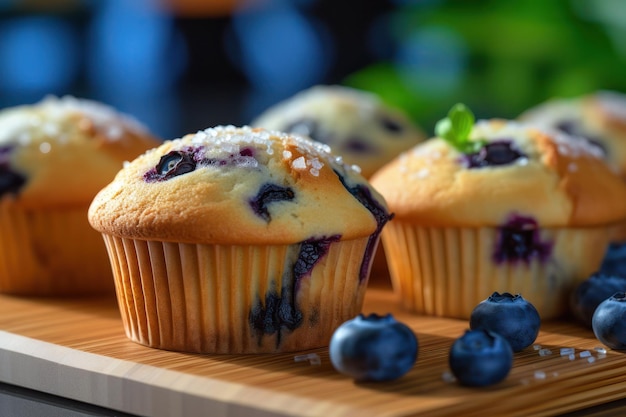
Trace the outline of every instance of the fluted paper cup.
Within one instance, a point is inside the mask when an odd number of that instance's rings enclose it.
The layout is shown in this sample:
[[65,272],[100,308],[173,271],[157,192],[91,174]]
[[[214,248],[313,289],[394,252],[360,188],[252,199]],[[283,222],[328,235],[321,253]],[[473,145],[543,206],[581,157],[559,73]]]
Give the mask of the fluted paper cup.
[[543,319],[555,318],[567,312],[570,292],[581,282],[598,269],[611,236],[611,230],[608,226],[584,228],[553,228],[541,229],[541,240],[552,244],[551,255],[546,259],[534,257],[528,261],[499,262],[494,259],[494,252],[499,236],[499,228],[429,228],[395,220],[383,229],[382,240],[387,254],[392,284],[405,309],[418,314],[468,319],[474,307],[494,292],[520,294],[535,306]]
[[87,220],[87,206],[73,209],[41,210],[24,210],[14,205],[10,199],[2,199],[0,205],[0,293],[40,296],[73,296],[95,294],[113,293],[114,285],[106,250],[100,234],[92,229]]
[[360,273],[368,238],[330,243],[326,253],[312,263],[310,270],[297,265],[300,245],[238,246],[195,244],[137,240],[104,235],[114,275],[119,306],[126,334],[133,341],[152,348],[199,353],[265,353],[298,351],[327,345],[335,329],[342,323],[360,313],[367,283]]

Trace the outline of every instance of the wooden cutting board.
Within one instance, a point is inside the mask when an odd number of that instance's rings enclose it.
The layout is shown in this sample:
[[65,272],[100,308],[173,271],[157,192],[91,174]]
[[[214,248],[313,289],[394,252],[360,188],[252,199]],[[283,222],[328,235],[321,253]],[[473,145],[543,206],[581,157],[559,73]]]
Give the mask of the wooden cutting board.
[[[399,380],[388,383],[356,383],[335,371],[329,361],[327,348],[304,352],[319,354],[321,365],[295,361],[295,354],[238,356],[186,354],[152,349],[134,343],[125,338],[115,299],[111,297],[79,300],[41,299],[0,296],[0,381],[143,416],[325,416],[483,416],[487,415],[538,416],[554,415],[626,398],[626,354],[609,350],[603,355],[594,349],[601,346],[591,331],[570,322],[556,321],[543,323],[537,343],[549,355],[541,356],[538,345],[515,354],[513,370],[505,381],[495,386],[480,389],[463,387],[448,380],[447,358],[451,343],[467,329],[467,321],[416,316],[401,311],[390,289],[384,285],[371,287],[366,298],[364,312],[392,313],[416,332],[419,342],[419,358],[413,369]],[[561,356],[560,348],[575,348],[575,357]]]

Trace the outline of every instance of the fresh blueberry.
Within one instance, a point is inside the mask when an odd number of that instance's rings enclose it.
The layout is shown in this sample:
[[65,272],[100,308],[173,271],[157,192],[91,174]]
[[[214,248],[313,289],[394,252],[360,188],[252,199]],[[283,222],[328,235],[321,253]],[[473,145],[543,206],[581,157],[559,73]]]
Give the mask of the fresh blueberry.
[[626,277],[626,243],[620,242],[622,243],[611,243],[608,247],[604,257],[600,268],[600,272],[610,275],[617,275]]
[[473,310],[470,317],[470,326],[471,330],[484,329],[497,333],[507,340],[514,352],[521,351],[532,344],[538,336],[541,320],[538,312],[534,306],[519,294],[513,295],[507,292],[501,293],[496,292],[477,305]]
[[488,143],[481,147],[478,152],[467,155],[468,168],[478,168],[490,166],[506,165],[511,163],[520,158],[525,157],[525,154],[513,148],[513,142],[505,140]]
[[347,321],[337,328],[332,337],[329,346],[330,360],[337,371],[353,378],[357,381],[387,381],[399,378],[408,372],[417,360],[418,348],[418,339],[412,330],[404,324],[398,321],[390,314],[383,316],[373,314],[366,316],[361,314],[355,318]]
[[528,263],[534,258],[537,258],[541,261],[545,261],[551,256],[553,243],[549,241],[542,241],[540,238],[538,223],[534,218],[512,214],[507,221],[507,222],[499,227],[499,234],[493,256],[496,263],[510,262],[514,263],[520,261]]
[[478,330],[469,330],[454,342],[449,353],[449,367],[461,385],[478,387],[495,384],[505,379],[512,367],[513,359],[513,351],[506,339],[496,333],[482,329]]
[[612,349],[619,350],[626,350],[626,292],[618,292],[599,304],[593,315],[592,322],[593,331],[597,339],[604,344]]
[[579,284],[572,293],[570,299],[570,305],[571,311],[575,318],[588,327],[592,329],[592,318],[595,311],[599,304],[617,292],[622,291],[626,291],[626,276],[613,275],[599,272],[592,275],[586,280]]

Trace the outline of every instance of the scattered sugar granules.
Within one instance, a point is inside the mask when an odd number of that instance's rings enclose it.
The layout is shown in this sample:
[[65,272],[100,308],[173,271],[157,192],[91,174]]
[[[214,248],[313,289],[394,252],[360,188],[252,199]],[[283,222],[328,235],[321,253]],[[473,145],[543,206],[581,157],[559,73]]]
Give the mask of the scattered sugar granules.
[[308,354],[298,355],[294,356],[294,362],[300,362],[307,361],[311,364],[309,365],[314,365],[318,366],[321,365],[321,359],[319,355],[315,353],[310,353]]
[[442,379],[444,382],[451,383],[455,382],[456,380],[455,376],[450,371],[446,371],[442,373]]

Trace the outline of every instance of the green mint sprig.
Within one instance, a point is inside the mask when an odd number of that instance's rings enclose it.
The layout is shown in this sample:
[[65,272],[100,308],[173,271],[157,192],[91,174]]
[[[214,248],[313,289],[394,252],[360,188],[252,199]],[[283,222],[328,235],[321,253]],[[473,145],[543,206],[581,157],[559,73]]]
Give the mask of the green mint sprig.
[[477,152],[487,142],[483,140],[470,140],[469,137],[475,122],[475,116],[468,107],[461,103],[457,103],[449,111],[447,117],[438,121],[435,127],[435,132],[437,136],[442,138],[448,142],[458,150],[465,154],[469,154]]

